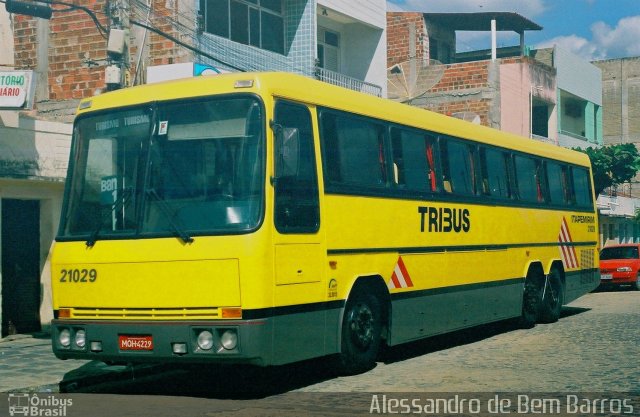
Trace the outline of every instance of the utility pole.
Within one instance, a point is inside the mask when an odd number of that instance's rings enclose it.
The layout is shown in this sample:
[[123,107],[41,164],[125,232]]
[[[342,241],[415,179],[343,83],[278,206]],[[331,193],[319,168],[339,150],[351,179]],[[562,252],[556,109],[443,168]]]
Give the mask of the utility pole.
[[108,91],[130,86],[130,65],[129,50],[130,22],[129,18],[130,12],[130,5],[129,0],[109,0],[107,6],[107,12],[109,19],[109,36],[107,48],[108,58],[111,63],[105,70],[105,80]]

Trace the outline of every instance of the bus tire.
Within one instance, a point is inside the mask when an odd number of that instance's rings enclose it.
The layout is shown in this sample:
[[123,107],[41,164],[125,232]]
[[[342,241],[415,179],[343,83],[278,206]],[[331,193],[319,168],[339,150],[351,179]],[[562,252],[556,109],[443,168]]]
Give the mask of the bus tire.
[[562,279],[560,271],[555,267],[553,267],[545,278],[540,301],[539,319],[538,321],[542,323],[553,323],[559,320],[564,300]]
[[523,296],[523,300],[522,311],[520,319],[520,326],[525,329],[529,329],[534,327],[538,319],[540,306],[540,297],[541,295],[539,281],[529,273],[525,280]]
[[381,338],[381,307],[380,300],[373,294],[358,290],[347,299],[342,326],[341,351],[338,364],[341,373],[348,375],[361,373],[373,368],[378,354]]

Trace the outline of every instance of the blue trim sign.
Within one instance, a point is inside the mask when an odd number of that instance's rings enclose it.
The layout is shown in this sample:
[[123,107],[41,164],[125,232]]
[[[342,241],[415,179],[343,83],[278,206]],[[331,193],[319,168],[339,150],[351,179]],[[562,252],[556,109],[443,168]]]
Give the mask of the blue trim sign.
[[216,75],[221,73],[222,71],[212,66],[204,64],[196,63],[194,63],[193,71],[193,75],[195,76],[206,75]]
[[0,71],[0,108],[5,109],[30,109],[33,102],[33,94],[35,93],[33,71]]

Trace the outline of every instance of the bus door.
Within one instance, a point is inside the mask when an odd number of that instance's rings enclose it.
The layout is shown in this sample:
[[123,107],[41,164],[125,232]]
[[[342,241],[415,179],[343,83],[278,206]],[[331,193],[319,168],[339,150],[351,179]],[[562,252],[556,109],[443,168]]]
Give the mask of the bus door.
[[[274,236],[274,271],[275,277],[274,304],[283,314],[277,314],[274,323],[275,335],[274,358],[290,361],[318,355],[324,348],[324,336],[325,314],[322,308],[314,308],[323,304],[324,268],[326,256],[326,245],[320,230],[319,194],[311,115],[307,106],[279,100],[275,108],[275,118],[272,124],[275,139],[274,150],[274,220],[276,232]],[[279,347],[277,341],[287,341]]]

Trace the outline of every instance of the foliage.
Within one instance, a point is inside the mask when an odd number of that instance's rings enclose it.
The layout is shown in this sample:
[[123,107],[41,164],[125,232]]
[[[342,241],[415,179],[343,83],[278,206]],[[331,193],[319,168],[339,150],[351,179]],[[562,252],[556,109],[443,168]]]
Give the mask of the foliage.
[[593,173],[595,192],[597,196],[599,194],[608,187],[614,186],[630,181],[640,169],[640,155],[634,144],[626,143],[628,144],[621,144],[604,146],[599,148],[591,147],[584,149],[575,148],[573,149],[587,154],[591,161]]

